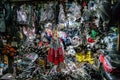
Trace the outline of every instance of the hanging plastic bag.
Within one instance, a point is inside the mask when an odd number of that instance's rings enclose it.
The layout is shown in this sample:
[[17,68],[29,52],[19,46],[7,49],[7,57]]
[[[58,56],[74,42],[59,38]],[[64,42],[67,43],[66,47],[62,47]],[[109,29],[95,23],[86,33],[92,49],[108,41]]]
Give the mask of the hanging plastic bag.
[[93,3],[95,2],[90,0],[88,4],[88,9],[92,9],[95,3]]
[[40,10],[41,14],[40,17],[40,21],[44,21],[47,20],[47,13],[45,8],[41,8],[41,12]]
[[36,36],[35,32],[35,28],[31,28],[27,27],[28,28],[23,27],[23,32],[26,36],[28,41],[30,40],[30,41],[34,40]]
[[24,10],[23,5],[19,7],[21,8],[18,10],[17,11],[17,20],[19,24],[26,24],[27,22],[27,12]]
[[60,10],[58,18],[59,22],[60,23],[64,23],[65,21],[65,15],[64,11],[63,6],[62,4],[58,5],[60,6],[60,8],[59,12]]
[[53,20],[54,18],[54,11],[52,7],[53,5],[53,3],[50,3],[48,7],[47,14],[48,21],[49,20]]
[[49,8],[48,15],[48,20],[53,20],[54,19],[54,15],[53,10],[52,8]]
[[48,11],[47,13],[48,4],[45,3],[43,7],[44,11],[43,9],[43,16],[42,17],[43,21],[49,20],[48,19]]
[[97,9],[98,10],[96,10],[100,16],[103,22],[106,22],[104,23],[108,24],[110,20],[110,16],[109,12],[111,12],[111,10],[109,2],[106,2],[102,1],[98,4]]
[[81,7],[78,3],[74,2],[73,1],[71,8],[70,6],[69,10],[76,19],[79,19],[81,16]]
[[81,7],[81,6],[77,4],[76,5],[74,11],[74,17],[75,15],[76,19],[79,19],[81,16],[81,11],[80,13]]

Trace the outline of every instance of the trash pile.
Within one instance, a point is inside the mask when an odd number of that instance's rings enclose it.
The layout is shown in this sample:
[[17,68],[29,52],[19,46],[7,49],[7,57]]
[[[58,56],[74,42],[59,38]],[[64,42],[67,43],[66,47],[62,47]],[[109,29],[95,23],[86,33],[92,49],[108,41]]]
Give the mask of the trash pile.
[[[13,1],[9,7],[10,7],[12,11],[11,18],[12,25],[10,27],[6,27],[8,31],[4,32],[4,30],[0,34],[0,47],[1,47],[0,52],[0,56],[2,56],[0,59],[2,60],[0,64],[0,69],[2,73],[1,75],[8,73],[12,73],[16,80],[103,80],[103,76],[101,70],[102,70],[101,65],[102,60],[99,60],[101,56],[101,53],[107,53],[103,51],[106,50],[110,51],[118,49],[117,48],[118,28],[115,26],[111,26],[110,23],[110,19],[111,17],[109,13],[110,8],[109,4],[109,0],[108,2],[96,0],[92,1],[93,0],[83,1],[80,2],[76,0],[71,2],[52,1],[48,1],[46,2],[42,1],[38,2],[36,1],[25,3],[23,4],[21,0],[20,6]],[[1,25],[0,28],[1,30]]]

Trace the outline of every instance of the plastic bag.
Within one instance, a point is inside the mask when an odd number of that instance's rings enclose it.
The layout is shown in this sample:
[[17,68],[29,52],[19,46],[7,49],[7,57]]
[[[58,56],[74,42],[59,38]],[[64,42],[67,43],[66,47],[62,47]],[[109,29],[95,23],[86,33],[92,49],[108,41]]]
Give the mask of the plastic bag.
[[92,9],[95,3],[93,2],[95,1],[89,1],[88,5],[88,9]]
[[27,23],[27,13],[23,7],[24,6],[20,6],[20,8],[21,9],[17,10],[17,19],[18,23],[23,24]]
[[58,37],[63,38],[61,39],[66,40],[67,36],[67,34],[65,32],[61,31],[58,32]]
[[54,11],[52,7],[53,5],[54,4],[50,3],[47,11],[47,16],[48,20],[53,20],[54,18]]
[[30,41],[35,39],[36,35],[35,32],[35,28],[29,28],[28,26],[27,30],[24,26],[23,28],[23,32],[26,36],[28,41],[30,40]]
[[59,23],[61,23],[65,22],[65,15],[64,11],[63,6],[62,4],[58,5],[60,6],[60,8],[59,12],[60,10],[59,14],[58,19],[59,17],[58,21],[59,19]]
[[44,21],[47,20],[47,13],[45,9],[43,8],[41,8],[41,12],[40,21]]
[[72,46],[70,46],[66,49],[68,50],[67,54],[70,55],[75,56],[76,52]]
[[110,19],[110,13],[109,13],[111,10],[109,2],[102,2],[102,1],[98,4],[97,9],[98,10],[96,10],[100,16],[103,22],[104,21],[107,25],[109,23]]
[[107,45],[107,49],[110,50],[116,50],[117,48],[117,35],[114,33],[109,34],[108,36],[104,37],[103,41],[104,39],[104,41]]
[[98,34],[95,30],[91,30],[91,32],[90,36],[94,39],[96,39],[96,35]]
[[80,9],[81,11],[81,7],[82,6],[78,5],[78,3],[73,2],[71,8],[70,6],[69,10],[76,19],[79,19],[81,16],[81,12]]

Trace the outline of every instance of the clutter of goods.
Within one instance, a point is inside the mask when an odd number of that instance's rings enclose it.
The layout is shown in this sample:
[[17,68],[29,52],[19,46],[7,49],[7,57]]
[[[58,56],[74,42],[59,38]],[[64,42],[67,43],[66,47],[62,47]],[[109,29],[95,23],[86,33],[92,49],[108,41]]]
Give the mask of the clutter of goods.
[[[119,30],[117,20],[116,18],[116,22],[110,20],[117,17],[112,18],[111,15],[115,16],[115,13],[108,13],[113,9],[114,12],[118,4],[110,6],[110,2],[97,0],[93,1],[87,1],[77,2],[76,0],[68,3],[57,1],[48,1],[46,2],[42,1],[36,2],[38,1],[29,1],[23,4],[24,1],[18,1],[19,5],[16,1],[11,1],[11,6],[9,1],[0,3],[0,4],[5,5],[10,4],[8,5],[11,10],[10,14],[7,16],[11,16],[11,23],[5,19],[1,15],[5,15],[0,5],[0,22],[0,37],[0,65],[0,69],[1,75],[3,75],[10,72],[17,80],[102,80],[106,77],[103,75],[115,73],[116,78],[115,80],[120,79],[116,73],[118,74],[120,73],[119,68],[120,61],[120,57],[116,51],[118,46],[117,45],[117,41],[119,33],[118,32]],[[5,9],[7,14],[10,10]],[[5,77],[1,77],[2,80]],[[106,74],[103,73],[105,70]],[[113,7],[112,9],[109,7]]]

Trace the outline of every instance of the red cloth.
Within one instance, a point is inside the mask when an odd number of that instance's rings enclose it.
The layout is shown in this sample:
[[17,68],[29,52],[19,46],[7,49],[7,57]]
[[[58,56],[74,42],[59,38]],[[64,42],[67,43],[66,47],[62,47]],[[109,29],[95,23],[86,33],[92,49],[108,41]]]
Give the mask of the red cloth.
[[95,42],[95,40],[91,38],[88,38],[88,42],[91,43]]
[[55,64],[55,65],[59,65],[60,63],[64,61],[64,53],[62,47],[60,47],[57,49],[50,48],[48,51],[48,61]]
[[59,47],[58,49],[59,57],[60,62],[63,62],[64,60],[64,52],[62,48],[63,47]]

